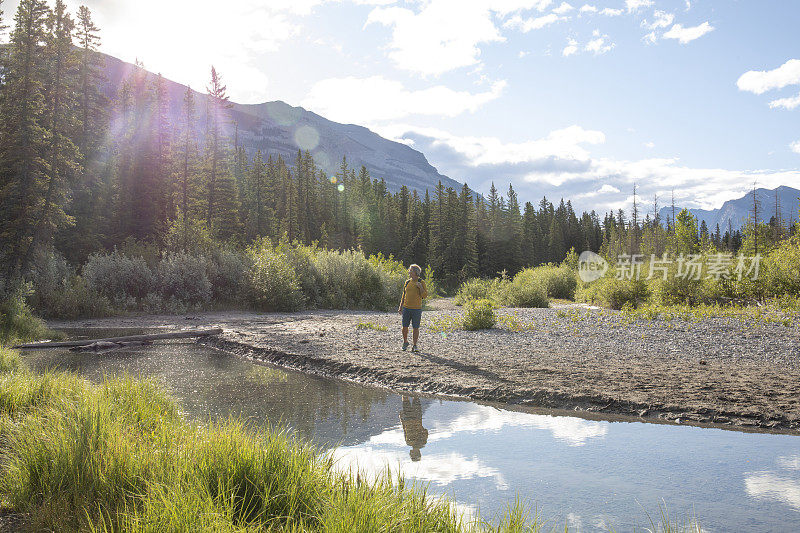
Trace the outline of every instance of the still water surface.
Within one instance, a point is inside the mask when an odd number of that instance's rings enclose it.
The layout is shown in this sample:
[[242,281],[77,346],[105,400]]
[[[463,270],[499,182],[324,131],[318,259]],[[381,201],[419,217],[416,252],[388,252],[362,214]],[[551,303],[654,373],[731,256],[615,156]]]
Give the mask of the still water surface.
[[[648,512],[658,524],[659,504],[665,503],[671,517],[696,517],[704,531],[800,532],[800,437],[632,422],[614,422],[514,411],[469,402],[403,397],[392,392],[255,364],[194,343],[181,342],[95,354],[52,350],[26,353],[24,358],[37,369],[52,368],[70,369],[98,382],[106,375],[131,375],[155,378],[172,394],[188,417],[203,419],[236,416],[251,424],[284,423],[322,447],[338,447],[335,453],[342,467],[356,465],[365,472],[382,472],[388,467],[428,486],[431,492],[450,495],[465,513],[478,513],[487,520],[498,515],[517,496],[534,506],[539,515],[551,524],[587,532],[614,530],[620,532],[649,526]],[[133,332],[92,330],[91,337]]]

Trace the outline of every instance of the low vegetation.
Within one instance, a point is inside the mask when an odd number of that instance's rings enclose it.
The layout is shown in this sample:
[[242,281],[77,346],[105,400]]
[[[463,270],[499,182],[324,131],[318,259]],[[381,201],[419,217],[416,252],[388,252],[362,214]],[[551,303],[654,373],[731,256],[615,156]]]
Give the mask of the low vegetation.
[[[707,266],[724,259],[731,266],[728,276],[708,275],[706,270],[699,276],[682,276],[678,262],[673,260],[664,270],[659,270],[660,265],[644,261],[638,267],[638,273],[617,264],[608,256],[609,269],[601,278],[588,282],[581,281],[578,272],[577,257],[572,250],[561,265],[551,264],[524,269],[510,279],[505,276],[493,279],[472,279],[463,283],[456,294],[455,301],[459,306],[478,299],[487,299],[499,306],[514,307],[547,307],[550,298],[573,300],[615,309],[663,309],[698,308],[703,313],[717,316],[739,312],[725,310],[767,305],[771,308],[786,310],[791,316],[791,310],[797,308],[800,297],[800,237],[795,235],[762,248],[758,274],[749,270],[753,263],[746,260],[746,271],[737,273],[738,259],[710,245],[702,247],[698,241],[678,247],[673,252],[673,258],[679,253],[693,254],[693,261]],[[747,251],[748,241],[744,241],[743,250]],[[659,312],[647,311],[643,314]]]
[[[285,242],[274,245],[267,239],[261,239],[244,251],[215,247],[191,253],[180,251],[161,252],[155,247],[129,243],[108,253],[93,253],[79,270],[71,268],[63,258],[52,251],[34,270],[28,300],[37,313],[50,317],[69,318],[137,312],[158,312],[177,313],[224,308],[248,308],[269,311],[292,311],[310,308],[387,310],[396,305],[407,270],[400,262],[380,254],[368,256],[357,250],[339,251]],[[25,298],[20,298],[4,305],[25,305]]]
[[[175,404],[153,382],[129,379],[110,379],[95,385],[71,373],[33,373],[26,368],[16,352],[0,347],[0,508],[23,514],[32,530],[161,532],[166,531],[316,531],[320,532],[381,531],[420,532],[541,532],[549,526],[517,501],[496,524],[463,521],[449,500],[430,497],[423,488],[406,484],[402,478],[392,478],[388,473],[371,482],[336,468],[331,456],[279,429],[253,430],[234,420],[201,424],[185,422]],[[659,531],[698,531],[693,527],[675,529],[670,525],[659,527]]]

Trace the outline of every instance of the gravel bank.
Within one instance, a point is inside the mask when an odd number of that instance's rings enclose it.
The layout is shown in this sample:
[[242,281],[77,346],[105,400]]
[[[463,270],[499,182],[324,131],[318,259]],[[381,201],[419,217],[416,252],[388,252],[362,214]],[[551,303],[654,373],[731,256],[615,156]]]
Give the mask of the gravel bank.
[[[177,328],[218,326],[226,330],[222,336],[204,342],[237,355],[318,374],[389,387],[398,391],[445,394],[485,401],[631,416],[695,424],[720,424],[800,433],[800,327],[734,318],[705,318],[699,321],[655,319],[629,322],[620,313],[569,305],[546,309],[504,309],[498,313],[515,315],[514,332],[506,323],[485,331],[432,331],[431,326],[455,320],[462,312],[445,303],[440,309],[424,312],[420,354],[400,351],[399,316],[393,313],[342,311],[319,311],[279,314],[234,312],[202,314],[195,316],[153,316],[53,322],[51,327],[152,327]],[[359,322],[385,326],[387,330],[357,328]]]

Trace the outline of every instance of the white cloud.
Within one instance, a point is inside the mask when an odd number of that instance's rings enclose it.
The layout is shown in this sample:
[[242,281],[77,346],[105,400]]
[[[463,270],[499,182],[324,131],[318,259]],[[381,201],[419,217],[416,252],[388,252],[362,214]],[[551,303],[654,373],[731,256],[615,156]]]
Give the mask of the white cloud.
[[391,28],[392,34],[388,47],[390,58],[399,68],[425,75],[435,75],[480,63],[480,45],[505,40],[495,23],[496,18],[524,10],[534,9],[541,11],[551,4],[551,0],[476,0],[465,2],[458,0],[430,0],[421,4],[418,11],[409,8],[396,6],[375,8],[369,13],[365,25],[380,24]]
[[699,38],[715,29],[707,21],[697,26],[684,28],[681,24],[676,24],[668,31],[664,33],[663,38],[668,39],[677,39],[681,44],[685,44]]
[[552,13],[539,17],[522,18],[518,14],[509,19],[503,26],[507,28],[514,28],[518,29],[524,33],[526,33],[536,29],[540,29],[544,27],[564,19],[553,13]]
[[486,103],[499,97],[506,85],[506,81],[496,81],[489,91],[478,93],[454,90],[442,85],[414,91],[406,89],[402,83],[379,76],[373,76],[366,78],[347,77],[343,78],[331,78],[319,81],[310,90],[302,105],[331,119],[349,123],[368,124],[383,120],[393,120],[416,114],[452,117],[465,112],[473,112]]
[[[800,182],[800,170],[742,170],[719,168],[698,168],[681,165],[679,158],[648,158],[636,160],[625,160],[592,156],[590,146],[605,142],[604,133],[575,126],[552,132],[543,138],[509,144],[493,137],[460,137],[441,130],[398,125],[382,130],[384,136],[413,142],[443,174],[468,183],[483,193],[487,189],[489,182],[503,176],[514,184],[521,196],[538,197],[542,195],[579,199],[579,195],[598,190],[603,183],[627,192],[636,181],[643,196],[666,195],[673,188],[680,192],[677,199],[682,205],[706,209],[719,207],[724,201],[743,196],[754,181],[768,188]],[[599,201],[583,202],[582,209],[628,208],[627,195],[609,193]]]
[[560,6],[557,8],[553,9],[553,13],[555,13],[561,15],[573,10],[574,8],[573,6],[566,2],[562,2]]
[[656,33],[653,31],[644,36],[642,39],[645,43],[649,44],[653,44],[657,42],[658,37]]
[[[300,29],[295,17],[310,10],[321,2],[317,0],[290,1],[282,0],[276,3],[265,3],[258,0],[244,0],[231,3],[221,10],[210,0],[197,0],[188,10],[185,2],[166,2],[151,0],[136,2],[88,2],[93,9],[93,17],[102,29],[102,51],[129,62],[140,59],[148,70],[161,73],[166,77],[201,90],[207,85],[211,64],[215,65],[219,70],[232,98],[239,102],[265,101],[270,81],[258,59],[262,54],[278,50],[284,43],[298,34]],[[71,0],[67,3],[74,14],[85,1]]]
[[642,21],[642,26],[653,30],[661,28],[665,28],[669,26],[673,23],[674,19],[674,14],[668,13],[664,11],[655,10],[653,14],[654,19],[652,22],[648,22],[646,19]]
[[800,140],[799,140],[790,144],[790,147],[793,152],[800,154]]
[[782,476],[769,472],[758,472],[746,475],[745,480],[745,487],[748,494],[752,497],[763,500],[774,500],[785,503],[790,507],[796,510],[800,510],[800,483],[798,480]]
[[457,0],[435,0],[425,5],[419,13],[400,7],[376,7],[368,16],[365,26],[375,23],[391,27],[392,31],[389,56],[399,68],[423,74],[440,74],[458,68],[477,64],[480,53],[479,44],[504,40],[494,23],[489,8],[481,2],[461,2]]
[[625,0],[625,4],[628,11],[629,12],[635,11],[641,8],[648,7],[653,5],[653,0]]
[[587,13],[596,13],[598,10],[596,6],[587,4],[584,4],[579,10],[580,14]]
[[530,54],[529,53],[528,51],[519,51],[518,54],[518,56],[520,59],[525,57]]
[[621,192],[619,189],[613,186],[608,184],[604,184],[597,192],[601,194],[608,193],[617,193]]
[[621,9],[605,8],[600,11],[601,16],[602,15],[611,16],[618,16],[622,14],[623,10]]
[[800,59],[790,59],[778,68],[767,71],[749,71],[742,75],[737,81],[737,85],[740,90],[760,94],[775,89],[780,89],[792,85],[800,84]]
[[769,103],[770,108],[783,108],[789,110],[797,108],[800,104],[800,93],[793,97],[782,98],[774,100]]
[[607,43],[608,35],[601,35],[598,29],[593,32],[594,38],[587,43],[584,49],[597,55],[603,54],[611,50],[616,45],[613,43]]
[[654,148],[655,147],[655,143],[651,141],[644,143],[644,146],[650,149]]
[[578,49],[578,42],[574,39],[570,38],[566,47],[562,51],[562,55],[566,57],[577,53]]

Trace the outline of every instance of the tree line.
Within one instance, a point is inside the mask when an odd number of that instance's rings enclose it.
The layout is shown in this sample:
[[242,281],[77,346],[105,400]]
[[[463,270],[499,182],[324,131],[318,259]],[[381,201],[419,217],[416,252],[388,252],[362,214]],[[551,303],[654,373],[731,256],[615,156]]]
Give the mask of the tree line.
[[[205,95],[187,87],[180,102],[171,102],[166,81],[137,63],[112,96],[107,94],[103,56],[98,51],[101,36],[89,9],[82,5],[73,19],[62,0],[56,0],[52,8],[45,0],[20,0],[8,43],[0,48],[0,256],[8,289],[20,284],[40,253],[54,247],[74,265],[81,265],[90,254],[130,242],[149,242],[163,249],[191,250],[222,245],[241,247],[265,237],[275,242],[284,239],[336,249],[361,248],[365,253],[391,255],[405,263],[431,264],[439,281],[450,288],[467,279],[515,273],[524,267],[563,260],[569,249],[601,251],[609,255],[622,250],[664,250],[672,223],[661,224],[656,204],[653,217],[640,218],[636,202],[628,219],[622,210],[599,217],[594,211],[577,214],[569,201],[552,202],[547,199],[522,205],[512,185],[503,196],[493,184],[487,196],[476,195],[466,184],[459,190],[440,184],[422,193],[404,186],[398,192],[389,191],[384,180],[350,164],[344,153],[338,170],[331,176],[319,167],[310,153],[298,150],[293,162],[271,153],[248,153],[233,134],[231,106],[221,74],[212,66]],[[742,239],[735,231],[708,233],[706,238],[738,250]],[[169,112],[174,103],[180,105],[180,120]]]

